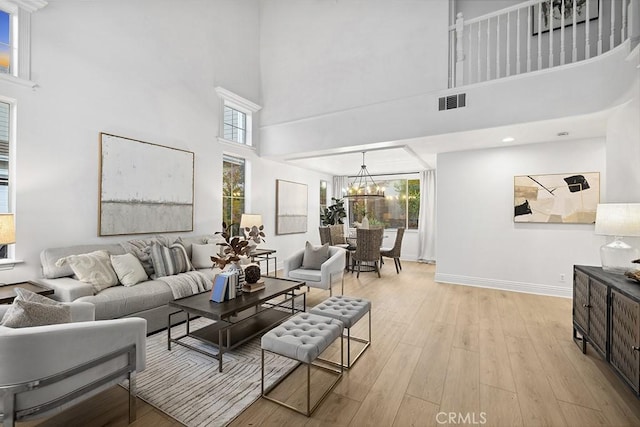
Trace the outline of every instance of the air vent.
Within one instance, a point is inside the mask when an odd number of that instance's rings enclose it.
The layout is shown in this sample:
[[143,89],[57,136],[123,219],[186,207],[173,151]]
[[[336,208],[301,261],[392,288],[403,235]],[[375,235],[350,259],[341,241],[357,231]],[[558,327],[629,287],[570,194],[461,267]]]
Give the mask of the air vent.
[[445,97],[439,98],[439,111],[447,110],[464,107],[466,106],[466,94],[462,93],[463,94],[452,95]]

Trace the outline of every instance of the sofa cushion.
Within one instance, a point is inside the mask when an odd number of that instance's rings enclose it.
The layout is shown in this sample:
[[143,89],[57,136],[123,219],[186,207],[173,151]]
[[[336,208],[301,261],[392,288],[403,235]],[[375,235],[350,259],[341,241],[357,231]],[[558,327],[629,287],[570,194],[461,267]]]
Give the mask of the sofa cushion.
[[178,243],[173,243],[168,247],[159,243],[155,243],[151,245],[150,253],[154,269],[154,278],[174,275],[188,271],[193,269],[189,260],[186,250],[182,244]]
[[303,268],[310,269],[320,270],[321,266],[329,257],[329,245],[328,243],[321,246],[315,246],[307,241],[305,245],[305,249],[303,257],[302,266]]
[[100,250],[107,251],[109,254],[118,255],[126,253],[120,244],[94,244],[90,245],[81,245],[57,248],[51,248],[43,250],[40,254],[43,278],[52,279],[71,276],[75,274],[68,263],[57,267],[56,262],[60,259],[72,255],[84,254]]
[[112,265],[120,282],[125,286],[132,286],[140,282],[149,279],[141,263],[135,255],[128,253],[121,255],[111,255],[110,257]]
[[288,277],[294,279],[304,281],[321,282],[321,270],[303,269],[297,269],[289,272]]
[[194,268],[199,269],[205,268],[209,268],[213,266],[213,262],[210,257],[219,255],[220,246],[215,244],[198,244],[194,243],[192,246],[192,252],[191,261]]
[[103,250],[87,253],[89,254],[72,255],[59,259],[55,265],[63,265],[66,263],[70,265],[73,271],[80,281],[91,284],[95,292],[99,292],[104,289],[118,284],[118,279],[111,263],[109,254]]

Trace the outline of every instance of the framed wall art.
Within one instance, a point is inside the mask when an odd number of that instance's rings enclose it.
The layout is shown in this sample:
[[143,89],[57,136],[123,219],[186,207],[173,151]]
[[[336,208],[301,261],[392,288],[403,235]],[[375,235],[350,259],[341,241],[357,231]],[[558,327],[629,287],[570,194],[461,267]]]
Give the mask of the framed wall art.
[[595,223],[596,210],[600,195],[600,176],[598,172],[576,173],[514,176],[514,222],[557,223],[590,224]]
[[193,230],[194,194],[194,153],[187,151],[100,132],[100,148],[99,215],[98,232],[100,236],[171,232],[187,232]]
[[299,183],[282,180],[276,180],[276,235],[299,233],[307,233],[308,205],[307,185]]
[[[562,23],[563,7],[564,2],[564,20],[565,27],[573,24],[574,0],[550,0],[531,7],[532,31],[534,36],[542,32],[548,32],[551,27],[555,30],[561,27]],[[599,0],[575,0],[576,24],[582,23],[588,20],[597,19],[599,15]]]

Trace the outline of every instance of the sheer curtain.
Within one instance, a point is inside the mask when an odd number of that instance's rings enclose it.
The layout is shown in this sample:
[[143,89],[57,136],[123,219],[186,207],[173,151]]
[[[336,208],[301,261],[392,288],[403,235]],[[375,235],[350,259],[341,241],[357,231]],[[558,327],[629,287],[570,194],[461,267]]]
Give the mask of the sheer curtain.
[[436,171],[433,169],[420,172],[420,209],[418,229],[419,233],[418,240],[419,244],[418,261],[426,263],[435,263],[436,259],[435,247],[436,237]]

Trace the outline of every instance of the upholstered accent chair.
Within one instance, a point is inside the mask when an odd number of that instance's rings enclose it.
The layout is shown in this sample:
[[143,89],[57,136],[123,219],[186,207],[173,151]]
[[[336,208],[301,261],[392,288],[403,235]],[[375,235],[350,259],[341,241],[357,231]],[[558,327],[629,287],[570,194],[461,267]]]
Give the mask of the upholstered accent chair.
[[[13,426],[15,422],[52,414],[59,412],[88,398],[124,380],[129,379],[129,422],[135,421],[135,374],[145,369],[146,347],[146,320],[139,318],[93,321],[95,313],[94,305],[86,302],[63,303],[70,307],[72,323],[18,328],[0,327],[0,417],[4,427]],[[5,313],[11,305],[0,305],[0,319]]]
[[335,246],[341,247],[346,249],[349,246],[345,238],[344,231],[344,224],[337,224],[335,225],[331,225],[329,226],[331,238],[331,242],[330,245]]
[[283,272],[285,278],[304,281],[308,287],[329,290],[331,297],[333,285],[341,282],[342,290],[344,294],[344,269],[346,258],[346,250],[342,248],[334,246],[328,246],[328,259],[316,268],[304,268],[304,261],[305,249],[298,250],[286,259],[283,264]]
[[393,258],[397,274],[399,274],[399,272],[402,268],[400,261],[401,252],[401,248],[403,237],[405,231],[405,227],[399,227],[397,231],[395,242],[393,247],[389,248],[383,246],[380,250],[380,259],[381,265],[384,264],[383,257]]
[[380,249],[382,241],[384,229],[380,228],[365,229],[359,228],[357,230],[357,244],[356,249],[352,255],[352,268],[357,270],[357,276],[358,278],[364,262],[369,263],[372,269],[369,271],[375,271],[381,278],[378,263],[380,259]]

